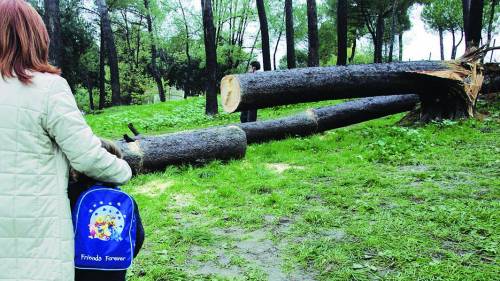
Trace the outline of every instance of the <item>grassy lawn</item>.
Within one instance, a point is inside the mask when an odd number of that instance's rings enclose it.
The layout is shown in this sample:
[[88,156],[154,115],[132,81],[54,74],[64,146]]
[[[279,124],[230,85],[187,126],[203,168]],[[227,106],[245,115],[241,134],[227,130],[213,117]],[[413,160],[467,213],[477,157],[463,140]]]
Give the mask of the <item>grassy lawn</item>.
[[[172,167],[163,172],[137,176],[124,188],[136,198],[140,206],[147,234],[145,245],[129,275],[131,280],[442,280],[498,280],[500,273],[498,245],[500,233],[500,103],[481,108],[490,112],[483,120],[448,121],[415,128],[405,128],[395,125],[402,115],[380,119],[306,138],[298,138],[249,146],[245,159],[226,163],[215,162],[203,167]],[[99,135],[116,139],[127,132],[126,123],[131,122],[146,135],[237,122],[239,116],[224,114],[211,118],[203,116],[204,99],[194,98],[162,104],[113,108],[100,114],[86,116],[88,122]],[[266,119],[286,115],[331,102],[291,106],[259,111],[259,117]]]

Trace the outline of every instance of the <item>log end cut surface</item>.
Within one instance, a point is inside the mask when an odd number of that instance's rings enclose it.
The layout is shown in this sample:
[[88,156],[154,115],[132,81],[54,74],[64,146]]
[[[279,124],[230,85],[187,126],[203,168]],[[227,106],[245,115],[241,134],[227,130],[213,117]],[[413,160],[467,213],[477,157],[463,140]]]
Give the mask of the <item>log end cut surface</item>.
[[239,80],[236,75],[228,75],[223,78],[221,82],[221,88],[222,104],[225,111],[229,113],[232,113],[236,111],[240,103],[241,99],[241,89]]

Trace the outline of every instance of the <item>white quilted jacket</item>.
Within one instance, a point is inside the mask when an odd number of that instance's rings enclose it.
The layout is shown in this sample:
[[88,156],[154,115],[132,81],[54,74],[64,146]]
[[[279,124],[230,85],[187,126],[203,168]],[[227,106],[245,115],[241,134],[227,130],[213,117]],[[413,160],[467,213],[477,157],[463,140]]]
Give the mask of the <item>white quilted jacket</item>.
[[67,190],[69,165],[93,178],[106,182],[122,184],[130,179],[131,171],[127,163],[106,152],[100,145],[100,141],[87,125],[78,109],[73,96],[65,80],[57,75],[36,73],[30,86],[23,85],[15,78],[0,79],[0,281],[17,281],[40,280],[74,281],[73,255],[74,251],[72,225]]

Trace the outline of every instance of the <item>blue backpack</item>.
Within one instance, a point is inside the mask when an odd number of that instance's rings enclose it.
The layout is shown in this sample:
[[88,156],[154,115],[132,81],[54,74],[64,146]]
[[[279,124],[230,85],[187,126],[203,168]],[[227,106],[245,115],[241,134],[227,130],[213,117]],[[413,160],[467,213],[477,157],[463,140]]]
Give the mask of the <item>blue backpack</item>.
[[96,184],[80,195],[75,206],[73,213],[73,221],[75,236],[75,267],[79,269],[106,270],[126,270],[131,266],[136,242],[136,219],[134,213],[134,201],[129,195],[122,191],[117,187],[112,187]]

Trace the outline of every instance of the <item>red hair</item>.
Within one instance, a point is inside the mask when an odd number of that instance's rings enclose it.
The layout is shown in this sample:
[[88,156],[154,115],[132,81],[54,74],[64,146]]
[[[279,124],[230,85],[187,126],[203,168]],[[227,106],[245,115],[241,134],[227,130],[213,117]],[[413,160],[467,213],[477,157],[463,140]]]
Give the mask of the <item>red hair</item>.
[[29,71],[47,73],[60,74],[60,70],[48,63],[48,52],[50,40],[45,24],[40,16],[33,7],[23,0],[0,0],[0,41],[0,73],[3,78],[17,77],[23,84],[27,84],[31,83],[32,76]]

